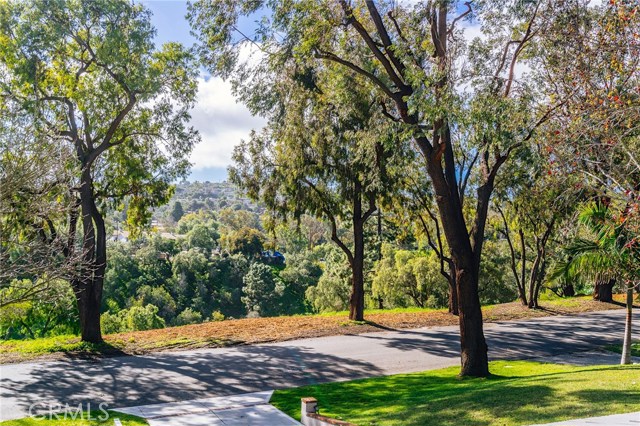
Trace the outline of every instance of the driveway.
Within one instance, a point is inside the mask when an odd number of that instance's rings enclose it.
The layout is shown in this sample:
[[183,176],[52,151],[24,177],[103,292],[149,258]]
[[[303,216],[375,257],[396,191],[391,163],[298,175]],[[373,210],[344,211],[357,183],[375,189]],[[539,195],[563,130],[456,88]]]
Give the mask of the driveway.
[[[101,402],[112,408],[205,398],[282,388],[325,382],[428,370],[459,364],[459,336],[457,327],[438,327],[308,339],[269,344],[176,352],[167,352],[143,356],[130,356],[92,360],[70,360],[26,363],[0,366],[0,421],[28,416],[30,406],[35,403],[40,411],[52,405],[71,406],[90,403],[94,409]],[[547,317],[523,321],[486,324],[485,331],[492,359],[516,359],[545,358],[555,355],[591,350],[610,343],[620,343],[623,332],[625,310],[613,310],[570,316]],[[635,339],[640,339],[640,320],[634,319]]]

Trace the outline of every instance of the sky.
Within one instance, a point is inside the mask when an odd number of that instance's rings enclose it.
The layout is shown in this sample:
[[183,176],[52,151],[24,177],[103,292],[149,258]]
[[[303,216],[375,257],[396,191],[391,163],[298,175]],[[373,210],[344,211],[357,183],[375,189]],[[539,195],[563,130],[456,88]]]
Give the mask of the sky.
[[[265,122],[262,118],[252,116],[242,103],[237,103],[231,92],[231,84],[219,78],[209,77],[203,69],[200,79],[198,95],[195,107],[191,112],[191,123],[200,133],[203,141],[194,148],[191,158],[192,172],[187,180],[220,182],[227,178],[227,168],[231,163],[231,156],[234,147],[243,139],[247,139],[251,130],[261,128]],[[197,41],[190,33],[190,27],[185,17],[187,10],[187,2],[176,0],[147,0],[140,2],[152,11],[152,23],[157,31],[156,42],[157,46],[169,41],[177,41],[189,47]],[[239,23],[240,30],[247,34],[252,34],[252,21]]]

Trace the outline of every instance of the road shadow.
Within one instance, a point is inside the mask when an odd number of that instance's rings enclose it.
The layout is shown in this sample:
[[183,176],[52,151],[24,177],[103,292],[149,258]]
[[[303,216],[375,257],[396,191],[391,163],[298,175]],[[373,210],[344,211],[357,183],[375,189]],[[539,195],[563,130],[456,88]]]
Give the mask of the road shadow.
[[[601,313],[567,317],[551,317],[531,319],[526,321],[485,324],[485,334],[489,348],[489,359],[520,359],[541,358],[570,353],[597,349],[609,344],[622,343],[625,318],[617,313]],[[453,328],[449,330],[435,329],[405,330],[389,333],[370,333],[359,336],[376,342],[387,347],[405,351],[419,351],[433,356],[455,357],[459,356],[460,350],[459,332]],[[635,315],[633,328],[635,341],[640,339],[640,315]],[[590,318],[585,322],[585,317]]]
[[[28,373],[23,372],[24,366],[1,365],[3,378],[0,387],[3,410],[14,411],[3,414],[2,418],[14,418],[25,417],[31,404],[38,402],[41,406],[50,404],[73,405],[91,403],[93,407],[102,402],[113,408],[192,399],[298,386],[334,381],[341,381],[383,374],[380,370],[372,364],[325,354],[317,354],[303,348],[284,346],[246,346],[218,352],[202,351],[157,354],[152,356],[131,356],[62,362],[43,363],[30,366]],[[11,368],[23,368],[19,373],[12,373]]]

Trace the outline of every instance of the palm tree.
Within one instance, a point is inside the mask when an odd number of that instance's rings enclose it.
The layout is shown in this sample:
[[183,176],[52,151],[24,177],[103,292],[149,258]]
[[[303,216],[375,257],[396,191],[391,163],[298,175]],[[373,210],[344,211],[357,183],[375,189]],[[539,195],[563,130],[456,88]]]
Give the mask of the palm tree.
[[579,222],[587,228],[593,235],[593,239],[578,238],[565,249],[567,256],[569,260],[558,264],[552,276],[557,278],[578,277],[595,280],[596,284],[621,282],[625,283],[627,313],[621,364],[629,364],[631,351],[631,335],[633,296],[634,287],[639,284],[640,256],[640,237],[628,227],[629,209],[624,209],[619,215],[615,216],[608,200],[586,205],[579,215]]

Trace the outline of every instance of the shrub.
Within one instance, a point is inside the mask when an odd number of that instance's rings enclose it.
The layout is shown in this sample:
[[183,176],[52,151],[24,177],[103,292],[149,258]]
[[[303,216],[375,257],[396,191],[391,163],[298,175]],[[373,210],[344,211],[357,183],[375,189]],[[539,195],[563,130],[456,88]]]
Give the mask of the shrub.
[[184,325],[200,323],[202,322],[202,314],[196,311],[189,307],[184,310],[176,317],[175,324],[179,326]]

